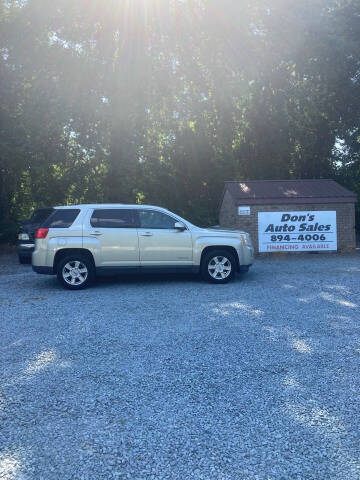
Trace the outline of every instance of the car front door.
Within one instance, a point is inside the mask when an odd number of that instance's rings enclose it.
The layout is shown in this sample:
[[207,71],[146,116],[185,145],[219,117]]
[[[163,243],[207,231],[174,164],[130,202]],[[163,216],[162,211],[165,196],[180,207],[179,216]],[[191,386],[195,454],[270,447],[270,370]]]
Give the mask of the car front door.
[[84,248],[88,248],[95,253],[96,267],[139,267],[139,246],[137,228],[137,218],[135,210],[123,208],[100,208],[94,210],[89,214],[88,219],[84,226],[83,232]]
[[192,239],[189,229],[181,230],[175,228],[175,223],[179,221],[174,217],[156,210],[145,209],[143,210],[138,210],[139,220],[139,225],[138,232],[139,236],[140,264],[142,267],[171,266],[191,266],[193,262]]

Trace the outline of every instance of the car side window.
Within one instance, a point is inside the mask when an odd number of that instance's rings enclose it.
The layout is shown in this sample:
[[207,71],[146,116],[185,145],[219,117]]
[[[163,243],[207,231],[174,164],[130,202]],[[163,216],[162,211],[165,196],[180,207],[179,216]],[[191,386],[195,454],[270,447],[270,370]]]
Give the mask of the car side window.
[[52,209],[41,209],[35,210],[35,211],[31,217],[29,223],[37,224],[41,224],[42,223],[53,213],[54,209],[50,208]]
[[139,216],[140,228],[155,229],[174,229],[174,226],[177,220],[170,216],[161,212],[156,211],[152,210],[139,210]]
[[95,209],[91,217],[90,222],[91,226],[95,228],[136,228],[137,224],[136,220],[136,216],[134,210],[126,209]]
[[42,225],[43,228],[69,228],[73,223],[79,214],[81,209],[55,209],[53,213],[48,217]]

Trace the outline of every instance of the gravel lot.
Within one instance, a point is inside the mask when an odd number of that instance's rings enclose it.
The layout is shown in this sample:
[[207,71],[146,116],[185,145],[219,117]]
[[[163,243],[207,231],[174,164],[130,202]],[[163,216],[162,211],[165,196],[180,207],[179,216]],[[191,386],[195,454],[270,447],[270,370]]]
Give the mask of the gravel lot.
[[18,266],[14,256],[0,256],[0,479],[33,480],[122,479],[217,480],[360,479],[360,371],[360,255],[313,255],[259,259],[249,274],[226,286],[209,285],[194,277],[139,277],[101,280],[94,288],[77,292],[62,290],[54,277],[35,275],[29,266]]

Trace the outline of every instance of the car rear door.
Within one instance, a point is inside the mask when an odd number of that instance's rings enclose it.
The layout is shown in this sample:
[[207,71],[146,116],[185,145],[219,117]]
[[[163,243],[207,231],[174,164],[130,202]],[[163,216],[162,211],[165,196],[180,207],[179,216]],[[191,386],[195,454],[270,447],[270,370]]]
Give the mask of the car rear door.
[[191,233],[187,228],[184,230],[175,229],[174,226],[178,219],[160,211],[148,209],[138,209],[139,221],[139,226],[138,231],[139,237],[140,259],[140,264],[142,267],[171,266],[190,266],[193,262],[192,238]]
[[83,240],[85,249],[88,243],[90,249],[94,252],[96,267],[138,267],[140,262],[139,257],[139,246],[135,210],[124,208],[117,208],[96,208],[90,211],[83,225]]

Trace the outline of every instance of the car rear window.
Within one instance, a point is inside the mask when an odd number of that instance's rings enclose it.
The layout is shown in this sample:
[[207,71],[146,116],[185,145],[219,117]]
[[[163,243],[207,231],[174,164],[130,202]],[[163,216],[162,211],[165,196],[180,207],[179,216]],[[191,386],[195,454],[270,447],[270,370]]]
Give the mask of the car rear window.
[[137,224],[136,219],[137,218],[134,210],[126,209],[98,209],[93,212],[90,222],[91,226],[95,228],[136,228]]
[[46,209],[41,209],[35,210],[30,220],[32,224],[39,224],[45,221],[51,214],[54,210],[53,208],[50,208]]
[[67,228],[71,226],[77,217],[80,212],[80,209],[56,209],[50,217],[46,219],[42,226],[44,228]]

